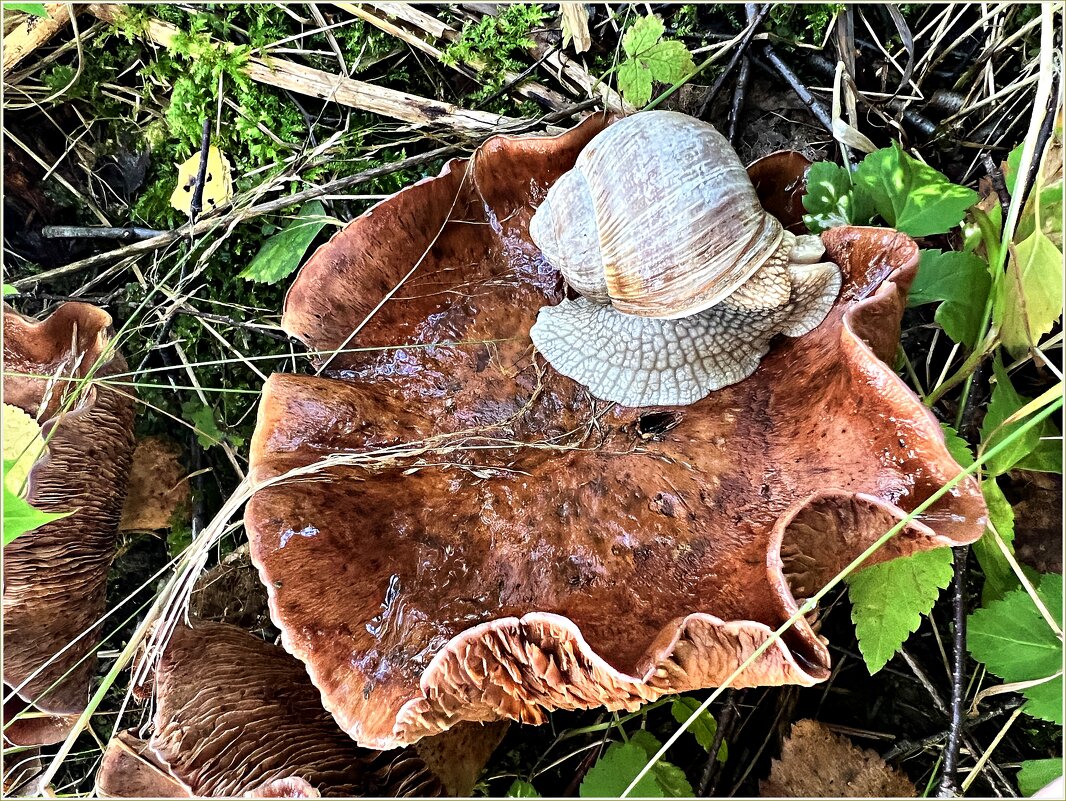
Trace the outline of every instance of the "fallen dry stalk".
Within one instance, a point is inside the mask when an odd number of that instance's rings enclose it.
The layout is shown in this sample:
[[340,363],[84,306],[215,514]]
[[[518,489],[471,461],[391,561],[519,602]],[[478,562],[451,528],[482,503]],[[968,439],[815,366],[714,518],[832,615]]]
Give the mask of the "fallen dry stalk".
[[[264,55],[249,58],[243,69],[246,75],[257,82],[418,125],[435,125],[462,131],[479,132],[518,122],[518,120],[489,112],[472,110],[337,75],[293,62]],[[145,24],[145,34],[154,42],[168,49],[172,49],[175,36],[180,32],[177,27],[153,18]],[[111,24],[120,20],[124,7],[117,4],[92,4],[87,9],[96,17]]]
[[47,19],[31,15],[3,38],[2,74],[6,77],[18,63],[52,38],[55,34],[70,22],[71,3],[48,3],[45,7]]
[[[486,66],[483,62],[467,59],[464,66],[446,62],[440,45],[454,41],[459,34],[455,29],[406,3],[361,3],[335,2],[338,8],[359,18],[467,76],[485,71]],[[506,84],[515,84],[514,92],[556,110],[565,107],[570,102],[567,97],[537,82],[522,78],[517,72],[505,71],[501,76]],[[389,16],[407,23],[438,42],[430,41],[400,25],[390,21]]]

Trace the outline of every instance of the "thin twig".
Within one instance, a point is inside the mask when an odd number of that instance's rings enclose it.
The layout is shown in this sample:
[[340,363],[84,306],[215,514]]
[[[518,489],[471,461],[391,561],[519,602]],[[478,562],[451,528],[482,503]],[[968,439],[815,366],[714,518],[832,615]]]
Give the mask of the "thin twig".
[[993,187],[998,197],[1004,220],[1008,212],[1011,198],[1006,185],[1002,171],[996,166],[990,155],[986,153],[982,155],[982,160]]
[[965,691],[964,682],[966,626],[965,607],[965,587],[966,563],[969,550],[968,546],[953,548],[954,565],[953,592],[954,629],[953,634],[953,656],[949,734],[943,756],[943,765],[938,791],[938,798],[950,798],[959,795],[959,788],[956,779],[960,741],[962,734],[963,706]]
[[210,131],[211,121],[209,117],[204,119],[202,133],[202,138],[198,168],[194,184],[192,188],[192,197],[189,209],[190,222],[195,222],[203,207],[203,194],[206,181],[208,156],[210,145]]
[[776,71],[780,76],[786,80],[796,94],[822,126],[831,134],[833,133],[832,121],[824,106],[817,100],[789,67],[776,53],[770,45],[764,43],[761,49],[763,55],[773,68],[772,70],[767,65],[756,59],[755,63],[769,71]]
[[732,57],[712,86],[705,94],[701,101],[696,117],[703,119],[726,80],[740,61],[745,55],[752,38],[758,27],[769,12],[772,5],[768,3],[763,5],[749,24],[737,46]]
[[157,237],[92,256],[70,264],[10,282],[17,289],[36,283],[79,272],[118,260],[134,257],[160,249],[187,235],[199,236],[219,226],[246,221],[255,217],[277,212],[294,205],[329,194],[337,193],[400,171],[460,155],[497,133],[514,134],[528,132],[546,124],[567,119],[575,114],[601,105],[601,98],[595,97],[573,105],[566,109],[493,132],[484,132],[464,142],[450,145],[373,168],[244,209],[234,210],[231,205],[220,208],[218,212],[228,212],[228,216],[211,215],[196,222],[190,229],[169,231]]

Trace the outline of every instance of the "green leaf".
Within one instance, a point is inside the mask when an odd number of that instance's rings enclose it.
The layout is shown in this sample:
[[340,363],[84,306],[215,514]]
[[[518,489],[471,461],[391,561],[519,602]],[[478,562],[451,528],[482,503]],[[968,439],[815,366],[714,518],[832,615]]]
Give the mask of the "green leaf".
[[[998,351],[993,359],[993,370],[996,381],[981,429],[982,446],[986,451],[1002,441],[1026,421],[1020,420],[1001,427],[1002,423],[1030,401],[1015,391]],[[1004,450],[984,462],[985,473],[992,476],[1000,475],[1008,471],[1036,448],[1040,440],[1040,427],[1034,427],[1025,432]]]
[[973,349],[982,335],[983,314],[991,284],[987,262],[972,253],[968,253],[932,249],[921,251],[920,268],[909,293],[909,306],[915,306],[941,301],[934,318],[952,340]]
[[[972,656],[978,661],[984,663],[988,670],[1009,683],[1037,680],[1052,676],[1062,670],[1062,643],[1044,619],[1023,587],[1007,593],[1002,599],[987,604],[968,617],[967,644]],[[1028,700],[1023,710],[1034,717],[1062,724],[1062,675],[1053,680],[1021,691]],[[1062,622],[1062,575],[1042,574],[1035,590],[1061,628]]]
[[[1018,586],[1018,581],[1008,561],[995,541],[991,531],[986,531],[980,539],[972,545],[972,549],[984,573],[985,580],[982,590],[982,600],[985,605],[999,599]],[[1014,512],[998,484],[995,478],[985,478],[980,485],[988,508],[990,521],[1006,545],[1013,552],[1012,544],[1014,537]]]
[[11,295],[18,294],[19,290],[15,287],[11,285],[5,283],[3,286],[3,297],[7,297]]
[[1062,758],[1027,760],[1020,763],[1020,769],[1016,777],[1020,793],[1024,796],[1028,797],[1033,795],[1056,779],[1063,775],[1063,762]]
[[[666,797],[689,797],[693,796],[693,790],[684,773],[680,768],[668,762],[660,760],[652,768],[650,775],[653,775]],[[646,730],[638,730],[630,737],[630,743],[635,744],[643,749],[648,760],[652,759],[663,745],[656,737]]]
[[652,90],[652,71],[635,60],[627,60],[619,66],[617,78],[618,89],[627,101],[633,105],[639,107],[643,106],[650,102]]
[[506,793],[506,797],[515,798],[538,798],[542,796],[531,783],[517,778],[512,784]]
[[[612,743],[587,773],[580,786],[579,795],[583,798],[617,798],[622,794],[637,775],[661,747],[661,743],[647,731],[639,730],[625,743]],[[682,770],[673,764],[660,760],[638,783],[630,796],[636,798],[688,797],[692,795],[692,788]]]
[[1040,441],[1031,453],[1024,457],[1016,463],[1015,467],[1019,469],[1063,474],[1063,446],[1062,435],[1049,417],[1040,426]]
[[[703,710],[692,724],[688,727],[687,731],[694,736],[701,747],[709,753],[713,745],[717,730],[717,724],[715,719],[708,710]],[[680,724],[684,724],[701,705],[700,701],[692,697],[682,696],[673,702],[671,709],[672,716]],[[723,740],[720,745],[717,758],[719,762],[723,763],[728,759],[727,743]]]
[[650,71],[653,79],[660,82],[672,84],[682,80],[694,71],[695,65],[691,55],[683,42],[671,40],[659,42],[639,57],[639,61],[645,64]]
[[867,189],[878,213],[893,227],[912,236],[924,236],[947,232],[959,224],[968,208],[977,202],[979,196],[972,190],[952,183],[941,173],[908,155],[895,142],[892,147],[879,150],[866,156],[857,169],[854,178],[854,183]]
[[224,434],[218,426],[213,409],[196,401],[189,401],[182,404],[182,414],[185,419],[194,426],[196,435],[200,445],[205,449],[221,443],[224,438]]
[[240,277],[250,280],[270,284],[275,283],[289,276],[299,265],[308,247],[329,220],[320,201],[314,200],[304,204],[295,218],[288,223],[282,230],[264,242],[259,251],[250,264],[240,273]]
[[969,443],[962,439],[953,427],[945,423],[941,423],[941,428],[945,438],[945,444],[950,454],[961,467],[966,468],[973,464],[974,460],[974,456]]
[[865,189],[853,186],[851,176],[848,170],[831,162],[815,162],[809,169],[807,175],[807,190],[802,199],[803,206],[809,213],[804,216],[804,222],[812,233],[819,233],[830,228],[849,224],[862,225],[869,223],[873,214],[873,205]]
[[1064,274],[1063,255],[1041,230],[1034,230],[1029,237],[1015,245],[1008,260],[1006,273],[1000,281],[992,316],[999,326],[1001,343],[1012,353],[1023,352],[1051,329],[1063,312],[1063,282]]
[[[585,775],[579,790],[579,796],[583,798],[618,798],[625,790],[648,761],[648,756],[642,747],[634,742],[621,743],[613,742]],[[649,772],[637,785],[631,795],[635,797],[665,797],[653,773]]]
[[47,19],[49,16],[45,5],[41,3],[23,3],[15,2],[13,3],[6,3],[2,6],[5,10],[20,11],[41,18]]
[[[35,508],[8,487],[8,483],[5,479],[3,489],[3,543],[4,547],[21,535],[34,530],[50,522],[69,516],[73,511],[58,513],[45,512]],[[3,470],[6,479],[7,472],[14,467],[14,460],[3,460]]]
[[659,18],[653,15],[649,15],[635,21],[623,37],[622,46],[624,51],[629,58],[634,58],[646,52],[658,43],[665,31],[665,26]]
[[858,643],[869,671],[873,675],[885,665],[920,624],[922,616],[930,611],[941,590],[949,584],[953,574],[951,548],[936,548],[865,568],[847,579]]

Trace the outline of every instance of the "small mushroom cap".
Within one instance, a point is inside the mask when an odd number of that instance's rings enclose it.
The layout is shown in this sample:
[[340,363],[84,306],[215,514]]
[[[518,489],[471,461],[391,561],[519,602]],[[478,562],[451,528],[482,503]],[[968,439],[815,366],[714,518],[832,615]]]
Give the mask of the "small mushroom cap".
[[[251,555],[270,594],[270,610],[286,649],[300,659],[340,726],[363,745],[393,748],[468,721],[544,722],[554,709],[633,709],[648,700],[721,683],[828,579],[959,471],[931,414],[884,361],[895,355],[906,291],[917,265],[917,246],[890,229],[846,228],[824,234],[828,258],[840,265],[844,284],[824,321],[804,337],[780,339],[749,378],[682,409],[653,411],[605,405],[539,358],[528,336],[539,309],[565,299],[560,276],[528,238],[531,212],[601,124],[595,119],[559,137],[493,138],[468,162],[451,162],[441,176],[405,189],[353,222],[308,260],[289,292],[282,324],[322,356],[320,376],[276,374],[265,384],[250,456],[250,475],[260,486],[245,511]],[[975,539],[982,533],[987,513],[976,481],[965,480],[877,553],[875,560]],[[803,619],[742,673],[738,686],[815,683],[830,675],[829,651]]]
[[[108,378],[127,369],[121,356],[110,351],[110,317],[104,310],[82,303],[66,303],[43,321],[31,320],[4,306],[4,402],[16,405],[41,423],[48,450],[32,467],[27,486],[27,500],[40,510],[75,513],[43,526],[5,546],[3,564],[4,645],[3,674],[6,698],[17,687],[16,695],[39,710],[55,716],[50,722],[33,715],[4,723],[6,740],[26,744],[60,741],[77,715],[85,708],[95,667],[96,624],[104,610],[107,572],[112,559],[134,444],[133,431],[134,403],[132,391]],[[110,382],[95,381],[75,396],[77,384],[63,378],[84,378],[90,375]],[[5,718],[13,711],[5,703]],[[54,380],[31,376],[59,377]]]

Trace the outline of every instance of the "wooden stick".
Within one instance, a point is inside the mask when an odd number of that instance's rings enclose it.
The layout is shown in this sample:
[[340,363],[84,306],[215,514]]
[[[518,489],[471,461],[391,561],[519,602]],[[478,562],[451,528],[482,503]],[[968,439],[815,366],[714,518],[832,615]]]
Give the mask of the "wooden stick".
[[[293,62],[264,55],[250,58],[244,67],[243,72],[257,82],[326,100],[417,125],[434,125],[472,132],[481,132],[520,122],[515,119],[492,113],[472,110],[332,74]],[[174,26],[153,18],[146,23],[145,32],[150,39],[168,49],[172,47],[174,38],[180,31]],[[108,23],[115,23],[123,12],[123,6],[116,4],[94,4],[89,5],[89,12]]]
[[18,63],[49,40],[70,21],[71,4],[66,3],[49,3],[44,5],[49,17],[43,18],[31,15],[3,38],[2,74],[6,77]]

